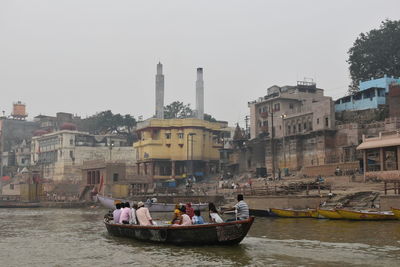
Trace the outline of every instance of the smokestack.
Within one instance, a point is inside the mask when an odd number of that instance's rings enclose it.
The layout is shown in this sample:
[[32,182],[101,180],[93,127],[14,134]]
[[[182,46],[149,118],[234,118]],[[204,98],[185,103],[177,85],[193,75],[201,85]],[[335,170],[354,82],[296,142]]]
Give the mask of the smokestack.
[[197,68],[197,72],[196,89],[196,118],[204,120],[204,88],[203,73],[203,69],[201,68]]
[[155,113],[155,117],[159,119],[164,119],[164,80],[163,69],[163,65],[159,62],[157,65],[156,83],[155,88],[156,86],[155,99],[155,109],[156,107]]

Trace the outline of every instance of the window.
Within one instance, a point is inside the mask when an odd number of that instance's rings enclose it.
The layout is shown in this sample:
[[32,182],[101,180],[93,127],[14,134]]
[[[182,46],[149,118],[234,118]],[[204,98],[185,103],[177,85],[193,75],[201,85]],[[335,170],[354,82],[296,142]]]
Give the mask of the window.
[[290,103],[289,106],[290,109],[293,109],[294,107],[293,103]]
[[184,137],[184,133],[178,133],[178,137],[179,139],[183,139]]
[[304,122],[304,127],[303,125],[305,131],[306,129],[307,131],[307,124],[308,123]]
[[319,118],[317,118],[317,124],[319,124]]
[[288,134],[291,134],[291,126],[290,125],[286,128],[288,128]]
[[268,126],[268,121],[263,121],[263,125],[262,123],[263,126]]
[[167,139],[171,139],[171,133],[165,133],[165,138]]
[[73,139],[70,139],[70,145],[73,145]]
[[328,127],[329,125],[329,118],[325,118],[325,126]]
[[299,122],[298,127],[298,131],[301,132],[301,124]]
[[280,109],[280,103],[276,103],[275,105],[274,103],[274,111],[279,111]]
[[117,173],[113,173],[113,182],[118,182],[119,176],[119,174]]

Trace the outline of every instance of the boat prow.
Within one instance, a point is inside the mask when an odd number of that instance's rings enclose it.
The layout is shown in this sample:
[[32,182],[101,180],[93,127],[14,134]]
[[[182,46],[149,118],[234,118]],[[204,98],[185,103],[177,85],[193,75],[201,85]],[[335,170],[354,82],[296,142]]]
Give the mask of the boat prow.
[[323,218],[332,219],[343,219],[343,217],[334,209],[330,210],[326,209],[319,209],[318,211],[320,216],[321,215]]
[[271,212],[272,213],[279,217],[290,218],[314,218],[318,217],[318,215],[315,209],[304,210],[300,210],[284,209],[271,208],[270,210]]
[[115,236],[132,238],[141,241],[145,241],[170,244],[179,245],[232,245],[239,244],[247,234],[253,223],[255,217],[249,217],[249,219],[237,221],[214,224],[208,224],[185,226],[174,226],[170,225],[160,226],[146,226],[134,225],[116,224],[112,223],[106,218],[104,222],[109,233]]
[[393,208],[392,206],[391,210],[396,218],[399,219],[400,219],[400,209],[397,208]]
[[354,211],[350,210],[338,209],[337,212],[341,215],[343,219],[354,220],[394,220],[396,219],[395,215],[391,212],[380,212],[360,211]]

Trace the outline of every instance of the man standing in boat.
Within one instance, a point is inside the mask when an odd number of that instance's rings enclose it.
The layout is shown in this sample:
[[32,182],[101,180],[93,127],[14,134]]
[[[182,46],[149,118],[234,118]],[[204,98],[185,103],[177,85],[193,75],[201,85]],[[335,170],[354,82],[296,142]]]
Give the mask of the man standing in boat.
[[236,203],[234,207],[226,210],[227,211],[235,210],[236,216],[236,220],[245,220],[249,218],[249,208],[246,202],[244,202],[244,198],[242,194],[238,194],[237,198],[238,202],[239,203]]

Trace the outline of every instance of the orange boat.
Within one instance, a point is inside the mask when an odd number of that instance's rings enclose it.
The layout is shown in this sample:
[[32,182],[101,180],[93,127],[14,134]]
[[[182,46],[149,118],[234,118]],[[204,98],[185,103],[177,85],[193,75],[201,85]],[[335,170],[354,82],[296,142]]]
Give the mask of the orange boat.
[[340,209],[336,211],[341,215],[343,219],[354,220],[395,220],[396,218],[393,212],[389,211],[390,212],[378,212],[372,211],[374,212],[368,211],[353,211],[341,209]]

